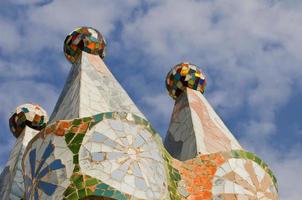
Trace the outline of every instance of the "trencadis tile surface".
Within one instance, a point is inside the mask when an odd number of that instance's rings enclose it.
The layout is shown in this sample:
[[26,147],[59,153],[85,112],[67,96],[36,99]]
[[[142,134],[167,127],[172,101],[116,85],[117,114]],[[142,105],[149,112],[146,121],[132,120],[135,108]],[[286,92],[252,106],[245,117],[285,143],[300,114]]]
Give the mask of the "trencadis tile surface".
[[102,35],[96,30],[90,27],[80,27],[68,35],[64,43],[64,54],[72,66],[69,76],[48,124],[46,112],[38,105],[26,104],[18,107],[9,122],[12,133],[18,138],[8,162],[1,175],[0,184],[1,199],[26,200],[129,200],[237,200],[278,200],[278,188],[277,181],[272,171],[265,162],[252,153],[244,150],[208,102],[204,96],[206,81],[204,73],[195,65],[188,63],[181,63],[174,66],[167,76],[166,87],[170,96],[174,99],[175,103],[165,144],[165,148],[159,135],[113,76],[104,62],[106,42]]

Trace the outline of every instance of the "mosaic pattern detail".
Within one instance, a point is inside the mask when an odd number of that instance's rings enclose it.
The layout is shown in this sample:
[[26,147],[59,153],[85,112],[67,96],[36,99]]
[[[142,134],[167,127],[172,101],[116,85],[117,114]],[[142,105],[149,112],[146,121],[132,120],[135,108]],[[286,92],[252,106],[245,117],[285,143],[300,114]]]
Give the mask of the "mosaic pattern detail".
[[189,88],[186,88],[186,90],[175,102],[173,111],[168,131],[165,141],[165,147],[173,157],[183,161],[194,158],[199,154],[207,154],[225,151],[237,150],[242,149],[239,143],[210,105],[204,96],[199,92]]
[[67,59],[72,63],[76,63],[80,56],[82,52],[83,51],[91,54],[98,55],[103,59],[105,56],[105,51],[106,43],[104,38],[99,31],[90,27],[80,27],[69,34],[66,38],[64,42],[64,53]]
[[64,194],[63,199],[64,200],[70,200],[87,199],[87,200],[91,198],[94,199],[102,198],[107,199],[111,199],[126,200],[131,198],[127,195],[120,192],[108,185],[104,183],[103,183],[99,180],[86,175],[84,175],[79,172],[76,172],[71,178],[72,184],[67,189]]
[[177,200],[181,200],[182,198],[182,196],[187,196],[185,195],[181,195],[182,193],[182,191],[178,191],[178,188],[181,183],[182,183],[181,176],[177,168],[176,167],[180,165],[175,165],[175,163],[181,163],[178,161],[173,159],[170,154],[165,150],[167,149],[162,148],[163,156],[164,160],[166,161],[168,174],[168,185],[169,197],[171,197],[166,199]]
[[75,166],[73,170],[73,174],[70,179],[71,183],[64,193],[62,199],[75,200],[91,196],[105,197],[117,199],[127,199],[125,195],[99,180],[93,177],[83,174],[82,170],[79,163],[79,151],[82,145],[83,140],[87,131],[106,117],[111,118],[113,113],[109,113],[107,114],[100,114],[95,116],[78,119],[71,121],[60,121],[57,126],[62,128],[55,128],[56,130],[54,131],[56,135],[61,135],[65,137],[65,140],[68,146],[73,153],[73,162]]
[[202,93],[204,93],[206,85],[206,82],[204,74],[196,67],[198,66],[188,63],[181,63],[175,66],[174,66],[172,70],[167,74],[166,81],[166,87],[168,91],[170,96],[174,99],[175,99],[183,93],[183,92],[187,87],[198,91]]
[[65,120],[92,116],[100,113],[116,111],[132,113],[143,118],[146,118],[139,110],[131,99],[109,70],[101,58],[98,56],[82,52],[81,61],[73,65],[68,79],[52,114],[50,118],[50,122],[54,122],[58,120]]
[[[37,162],[36,158],[37,154],[36,149],[31,150],[29,154],[31,172],[30,177],[26,175],[25,177],[26,193],[26,198],[30,200],[30,196],[34,196],[34,200],[39,198],[38,190],[40,190],[47,194],[49,196],[53,194],[57,188],[57,185],[40,180],[44,177],[51,171],[60,170],[66,167],[62,164],[61,160],[57,159],[53,160],[52,162],[45,166],[47,160],[53,152],[54,150],[54,146],[50,143],[49,143],[46,148],[42,156],[41,160],[38,160],[41,162]],[[36,184],[36,188],[35,186],[34,184]]]
[[0,194],[2,194],[3,198],[5,198],[9,195],[8,194],[6,194],[10,192],[8,186],[8,185],[11,180],[11,175],[12,177],[11,173],[13,172],[10,171],[10,167],[8,166],[6,166],[3,170],[0,176]]
[[37,105],[26,104],[17,108],[16,112],[10,119],[10,127],[17,140],[9,161],[0,177],[0,189],[3,199],[50,200],[62,199],[67,200],[143,200],[242,200],[278,200],[277,182],[272,172],[264,162],[252,153],[244,151],[237,141],[202,95],[205,90],[206,82],[204,75],[195,65],[188,63],[179,63],[167,75],[166,86],[170,96],[176,101],[165,145],[171,154],[164,148],[160,137],[112,75],[103,61],[106,44],[104,38],[97,30],[87,27],[81,27],[69,34],[64,41],[64,52],[66,57],[73,65],[66,84],[52,115],[50,125],[45,127],[48,119],[45,111]]
[[188,199],[209,199],[222,200],[255,199],[276,200],[278,199],[276,178],[274,176],[272,172],[263,161],[252,153],[241,150],[198,156],[197,158],[181,163],[175,161],[174,164],[180,172],[182,179],[185,183],[179,185],[178,191],[183,191],[183,198]]
[[[67,184],[59,194],[56,190],[52,196],[40,195],[38,199],[55,199],[59,197],[65,200],[74,200],[91,197],[98,197],[124,200],[131,199],[168,199],[172,200],[193,199],[235,200],[240,199],[256,199],[266,195],[268,200],[277,200],[277,182],[272,172],[264,162],[252,153],[241,150],[235,150],[205,155],[200,155],[193,159],[183,162],[173,159],[163,147],[159,137],[148,121],[135,115],[121,112],[110,112],[79,119],[60,121],[47,127],[31,142],[42,140],[39,144],[43,144],[40,149],[44,149],[47,144],[49,148],[50,140],[54,144],[58,144],[58,138],[64,140],[64,149],[70,149],[72,155],[60,154],[57,158],[63,163],[74,163],[67,169],[72,170],[70,178],[60,176]],[[243,196],[241,192],[250,189],[246,183],[252,183],[254,188],[249,196]],[[262,182],[255,187],[253,173],[260,175],[258,180]],[[246,169],[248,176],[244,175],[243,169]],[[52,179],[48,183],[55,184]],[[37,183],[35,189],[40,190]],[[232,172],[226,170],[231,168]],[[136,178],[140,180],[136,183]],[[123,187],[124,183],[128,187]],[[151,189],[152,193],[148,193]]]
[[254,199],[273,200],[277,200],[277,192],[271,179],[270,175],[256,163],[250,160],[240,159],[229,159],[226,163],[219,167],[217,171],[213,180],[213,193],[214,199],[231,199],[229,198],[238,199]]
[[46,132],[41,132],[30,142],[25,153],[23,160],[23,172],[25,187],[25,194],[26,200],[51,199],[56,199],[60,198],[70,183],[69,178],[71,176],[72,170],[74,166],[72,162],[72,154],[68,148],[65,142],[63,137],[59,137],[55,138],[51,135],[45,135]]
[[46,111],[38,105],[28,104],[24,104],[17,107],[15,112],[11,117],[9,120],[9,124],[11,132],[12,132],[15,137],[19,137],[19,136],[26,126],[28,126],[36,130],[40,130],[44,128],[46,125],[48,121],[48,117]]
[[128,115],[122,118],[105,120],[99,123],[87,133],[82,144],[79,155],[80,168],[87,174],[100,180],[115,188],[119,191],[129,194],[134,197],[141,199],[159,199],[163,196],[165,196],[167,184],[166,182],[165,165],[160,151],[152,133],[149,132],[144,126],[140,126],[132,123],[131,115]]
[[[54,146],[54,151],[59,151],[70,152],[69,156],[65,153],[58,154],[53,158],[61,160],[65,166],[66,173],[71,175],[58,176],[60,181],[55,181],[48,179],[42,181],[57,185],[57,182],[66,182],[61,190],[55,190],[53,195],[47,197],[42,190],[43,199],[55,199],[54,196],[63,196],[63,199],[79,199],[90,196],[108,197],[114,199],[169,199],[168,182],[167,174],[169,170],[166,164],[166,160],[162,153],[163,148],[160,139],[148,121],[135,115],[122,112],[109,112],[79,119],[59,121],[46,127],[38,136],[33,139],[27,151],[24,165],[30,178],[30,152],[33,151],[33,144],[39,143],[42,150],[51,141]],[[36,183],[32,190],[40,190]],[[61,146],[56,145],[61,142]],[[68,163],[73,165],[66,166]],[[54,172],[59,170],[51,170]]]
[[79,118],[80,114],[79,106],[80,104],[80,99],[81,91],[80,93],[81,83],[81,72],[80,67],[76,67],[79,65],[73,65],[70,71],[66,82],[60,96],[52,113],[50,117],[49,123],[51,123],[55,122],[59,120],[68,120],[72,119]]
[[22,172],[22,167],[21,163],[23,156],[25,148],[30,140],[39,132],[29,127],[25,127],[22,134],[18,137],[16,142],[10,154],[9,159],[5,166],[6,166],[0,177],[0,190],[1,198],[4,199],[18,200],[24,197],[25,190],[24,187],[24,180]]

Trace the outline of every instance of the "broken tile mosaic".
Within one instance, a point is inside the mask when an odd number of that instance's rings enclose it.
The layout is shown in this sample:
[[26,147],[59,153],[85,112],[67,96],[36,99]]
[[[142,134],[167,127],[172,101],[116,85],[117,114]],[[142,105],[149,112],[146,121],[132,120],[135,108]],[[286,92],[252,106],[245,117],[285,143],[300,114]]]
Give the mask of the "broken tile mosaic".
[[[52,195],[57,188],[57,185],[42,180],[50,171],[59,170],[66,167],[62,163],[60,159],[56,159],[51,162],[47,165],[46,162],[47,160],[53,152],[54,148],[53,143],[49,142],[41,158],[42,159],[36,159],[37,153],[37,149],[32,149],[29,155],[31,172],[30,176],[26,175],[25,176],[24,182],[26,187],[26,199],[30,199],[30,195],[34,194],[33,195],[35,199],[38,199],[39,194],[38,191],[41,190],[49,196]],[[36,187],[34,186],[36,183]],[[36,161],[41,161],[39,162]]]
[[178,184],[178,192],[186,199],[217,199],[222,200],[253,199],[257,199],[278,200],[277,184],[276,179],[272,173],[272,172],[263,161],[252,153],[241,150],[234,150],[230,152],[224,152],[206,155],[200,155],[193,159],[180,163],[175,161],[175,165],[179,171],[183,181],[182,184]]
[[105,56],[105,51],[106,43],[104,38],[99,31],[90,27],[80,27],[69,34],[66,38],[64,44],[64,53],[67,59],[72,63],[76,63],[81,54],[82,51],[84,51],[91,54],[98,55],[102,58],[106,57]]
[[[114,112],[100,114],[90,117],[72,120],[59,121],[47,127],[40,133],[40,137],[33,139],[26,152],[24,167],[24,172],[32,172],[32,164],[35,160],[32,155],[35,150],[33,147],[41,144],[43,149],[49,139],[53,145],[54,159],[61,159],[63,163],[70,163],[70,157],[72,159],[73,169],[69,166],[65,171],[71,170],[70,184],[65,188],[64,195],[66,199],[76,199],[86,197],[90,195],[121,199],[129,199],[129,197],[135,197],[139,199],[158,199],[165,196],[169,197],[167,177],[168,169],[166,161],[162,154],[163,148],[159,137],[154,131],[149,122],[142,118],[132,114]],[[52,195],[61,195],[63,190],[57,191],[53,186]],[[39,189],[39,184],[32,186],[35,191]],[[31,199],[35,193],[31,192],[28,199]],[[66,157],[66,151],[73,154]],[[41,195],[49,194],[42,190]],[[65,179],[68,177],[66,172]]]
[[205,88],[205,77],[197,67],[189,63],[178,64],[167,75],[166,86],[175,103],[165,144],[165,148],[159,135],[113,76],[103,61],[105,42],[100,33],[91,28],[82,27],[68,35],[64,44],[64,52],[68,60],[73,63],[70,75],[51,117],[50,123],[46,126],[47,114],[33,105],[20,106],[10,121],[11,128],[17,139],[7,164],[0,177],[0,191],[2,199],[43,200],[184,200],[278,200],[278,191],[277,180],[265,162],[252,153],[246,152],[220,118],[203,95]]
[[171,71],[167,74],[166,81],[166,87],[168,91],[170,96],[174,99],[176,99],[184,91],[186,87],[199,91],[202,93],[204,93],[206,85],[206,82],[204,74],[199,70],[197,66],[189,63],[180,63],[173,67]]
[[38,105],[28,104],[24,104],[17,107],[15,112],[11,117],[9,120],[9,124],[11,132],[13,133],[15,137],[18,137],[25,127],[26,126],[28,126],[36,130],[40,130],[44,128],[46,125],[48,121],[48,117],[46,111]]
[[86,134],[79,153],[79,161],[81,169],[91,176],[99,179],[117,189],[117,190],[135,197],[145,199],[157,199],[164,195],[167,191],[166,186],[167,186],[166,179],[165,164],[160,151],[152,133],[148,129],[143,126],[129,122],[127,118],[109,119],[105,119],[96,125]]
[[[40,134],[33,138],[33,139],[28,145],[25,151],[22,166],[25,185],[25,199],[46,199],[50,197],[60,197],[68,186],[70,182],[69,179],[71,177],[74,166],[72,161],[73,157],[72,153],[69,149],[63,137],[57,137],[55,138],[44,129]],[[48,129],[53,127],[51,125]]]
[[170,96],[174,99],[176,99],[187,87],[202,92],[200,93],[204,93],[206,85],[206,82],[204,74],[196,67],[198,66],[188,63],[181,63],[176,65],[175,65],[167,75],[166,82],[166,87],[168,91]]

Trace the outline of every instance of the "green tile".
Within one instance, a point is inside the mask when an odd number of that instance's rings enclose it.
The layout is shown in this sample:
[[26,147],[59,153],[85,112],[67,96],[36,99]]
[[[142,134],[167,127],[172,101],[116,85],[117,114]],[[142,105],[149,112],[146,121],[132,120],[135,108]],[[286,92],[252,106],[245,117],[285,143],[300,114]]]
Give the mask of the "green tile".
[[68,145],[68,146],[73,153],[76,154],[78,153],[81,146],[80,144],[72,144]]
[[105,113],[105,118],[110,119],[114,118],[113,117],[113,113],[112,112],[109,112]]
[[75,188],[69,187],[65,190],[64,195],[64,196],[68,196],[77,190],[73,189]]
[[84,187],[83,184],[83,176],[74,176],[76,177],[72,177],[73,182],[74,184],[78,189],[82,189]]
[[73,171],[75,173],[80,171],[80,168],[78,164],[76,164]]
[[65,140],[68,145],[69,143],[75,135],[75,134],[71,132],[67,132],[69,133],[65,134]]
[[78,154],[77,154],[73,156],[73,162],[74,164],[78,164],[79,162],[79,158]]
[[78,193],[74,193],[66,198],[69,200],[79,200],[79,198],[77,194]]
[[93,117],[95,122],[99,122],[99,121],[103,120],[103,114],[100,114],[96,115]]
[[87,197],[86,196],[86,192],[85,188],[83,189],[78,190],[78,194],[79,198]]
[[83,120],[83,122],[88,122],[92,120],[92,118],[90,117],[85,117],[81,120]]
[[98,185],[97,188],[100,189],[107,189],[109,186],[106,184],[102,183]]
[[77,134],[72,141],[71,144],[78,144],[82,143],[83,139],[85,135],[86,134]]
[[92,178],[88,180],[86,180],[85,184],[86,186],[90,186],[98,184],[98,181],[96,179]]
[[90,122],[89,126],[89,130],[93,127],[98,123],[100,122]]
[[246,157],[251,160],[254,160],[255,156],[254,154],[250,152],[246,152]]
[[255,156],[255,162],[260,165],[261,165],[262,161],[259,157]]
[[81,119],[75,119],[74,121],[73,119],[72,125],[79,125],[83,122],[82,121]]
[[240,158],[240,154],[236,151],[232,151],[231,154],[233,158]]
[[97,196],[103,196],[104,192],[103,190],[96,189],[93,194]]
[[86,188],[86,193],[89,197],[89,195],[93,195],[93,192],[88,188]]
[[104,196],[108,197],[112,197],[113,193],[113,191],[111,190],[107,190],[104,192]]

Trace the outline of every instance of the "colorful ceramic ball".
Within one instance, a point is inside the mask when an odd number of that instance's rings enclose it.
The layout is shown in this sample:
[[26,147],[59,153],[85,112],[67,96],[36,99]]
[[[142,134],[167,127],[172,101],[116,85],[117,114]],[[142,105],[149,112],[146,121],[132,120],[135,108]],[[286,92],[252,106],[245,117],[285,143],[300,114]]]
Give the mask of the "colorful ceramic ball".
[[98,55],[103,59],[105,56],[106,41],[99,31],[90,27],[80,27],[69,34],[66,38],[64,42],[64,53],[66,57],[72,64],[77,62],[82,52],[83,51],[91,54]]
[[36,130],[40,130],[44,128],[46,125],[48,121],[48,117],[46,111],[38,105],[30,104],[24,104],[17,107],[15,113],[10,117],[9,122],[10,129],[13,134],[17,139],[23,130],[24,130],[25,126],[28,126]]
[[170,96],[174,99],[175,99],[181,95],[183,91],[187,88],[193,89],[202,92],[200,93],[204,93],[206,85],[206,80],[204,74],[199,70],[197,66],[189,63],[180,63],[173,67],[171,71],[167,74],[166,81],[166,87],[168,91]]

